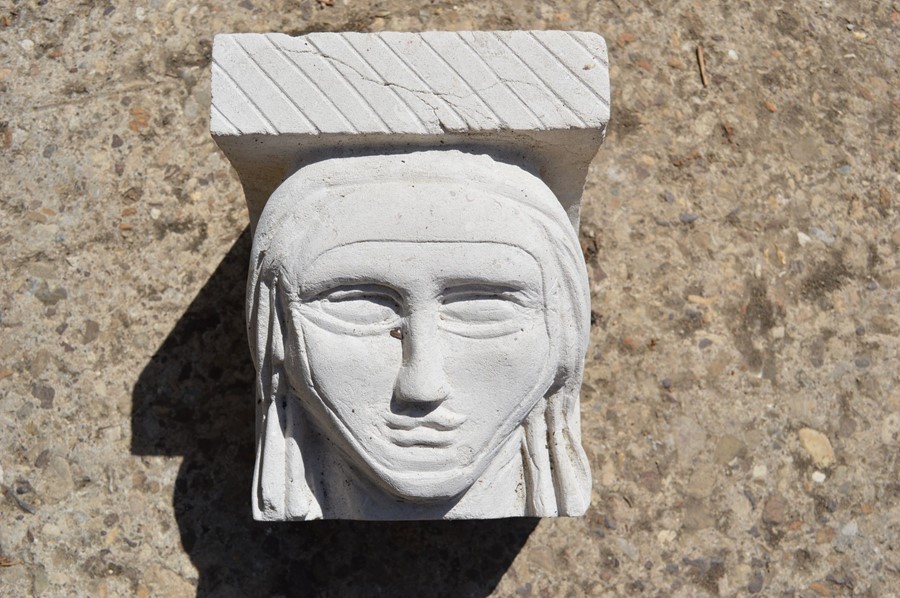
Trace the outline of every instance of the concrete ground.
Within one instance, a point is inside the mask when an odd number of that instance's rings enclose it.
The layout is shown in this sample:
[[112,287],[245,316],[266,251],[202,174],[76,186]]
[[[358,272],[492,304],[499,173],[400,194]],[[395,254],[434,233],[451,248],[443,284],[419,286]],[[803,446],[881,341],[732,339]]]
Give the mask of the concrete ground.
[[[292,1],[0,1],[0,445],[0,596],[597,596],[900,596],[900,42],[900,4],[885,1],[707,2],[524,2]],[[582,397],[584,443],[595,475],[593,506],[585,518],[480,522],[259,524],[249,521],[249,494],[252,465],[252,370],[243,331],[243,295],[249,249],[246,210],[238,180],[208,135],[210,38],[217,32],[256,31],[577,28],[600,32],[610,44],[614,120],[588,179],[581,233],[592,279],[594,324]],[[698,48],[705,61],[705,85],[698,66]]]

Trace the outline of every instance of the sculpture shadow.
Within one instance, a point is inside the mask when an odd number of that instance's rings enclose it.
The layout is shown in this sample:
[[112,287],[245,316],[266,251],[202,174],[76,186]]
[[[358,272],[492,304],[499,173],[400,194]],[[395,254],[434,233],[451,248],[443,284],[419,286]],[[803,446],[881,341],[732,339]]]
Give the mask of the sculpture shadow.
[[246,229],[141,373],[132,391],[132,455],[183,456],[173,494],[173,505],[183,547],[199,571],[198,596],[485,596],[492,592],[539,521],[530,518],[477,521],[382,522],[321,521],[302,523],[254,523],[249,512],[253,463],[253,371],[245,333],[244,301],[251,237]]

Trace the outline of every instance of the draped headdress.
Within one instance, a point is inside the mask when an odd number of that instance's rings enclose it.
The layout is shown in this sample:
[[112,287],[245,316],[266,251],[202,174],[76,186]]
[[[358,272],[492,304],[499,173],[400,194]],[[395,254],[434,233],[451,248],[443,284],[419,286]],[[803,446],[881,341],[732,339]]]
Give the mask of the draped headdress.
[[[304,443],[311,426],[300,400],[290,387],[285,370],[287,299],[295,290],[292,274],[329,249],[350,240],[421,240],[424,235],[435,240],[501,242],[520,247],[538,260],[544,281],[544,302],[551,335],[551,363],[548,367],[548,389],[521,424],[524,431],[521,450],[526,490],[524,516],[580,515],[589,507],[591,487],[590,469],[580,439],[579,393],[589,333],[590,299],[586,270],[577,234],[560,203],[540,178],[519,167],[497,161],[488,156],[448,150],[326,159],[303,167],[284,181],[270,197],[255,228],[246,304],[249,342],[256,371],[257,444],[254,477],[253,515],[258,520],[315,519],[329,514],[329,506],[319,487],[317,465],[304,460]],[[364,205],[360,202],[391,201],[378,193],[369,198],[357,191],[379,185],[427,187],[432,184],[458,189],[453,206],[428,204],[428,192],[416,193],[422,203],[412,218],[401,221],[388,216],[397,211],[396,205]],[[468,204],[493,201],[489,219],[466,219]],[[380,214],[384,217],[332,220],[334,213],[353,214],[357,205],[359,214]],[[533,234],[522,234],[522,227],[503,226],[514,218]],[[449,223],[447,213],[457,216]]]

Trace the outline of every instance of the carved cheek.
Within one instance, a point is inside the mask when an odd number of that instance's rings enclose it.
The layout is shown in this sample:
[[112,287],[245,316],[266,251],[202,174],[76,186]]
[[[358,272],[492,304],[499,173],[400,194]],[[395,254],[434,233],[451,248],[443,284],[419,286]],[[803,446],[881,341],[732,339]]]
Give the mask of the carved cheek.
[[402,353],[401,343],[389,334],[358,336],[331,331],[307,320],[298,323],[303,326],[307,358],[314,387],[325,405],[361,440],[365,440],[365,428],[377,421],[377,408],[386,409],[390,402],[396,377],[401,365]]
[[452,405],[454,409],[467,413],[480,414],[479,418],[472,418],[471,423],[481,428],[477,434],[491,436],[506,424],[508,428],[517,426],[543,394],[549,384],[547,370],[550,347],[549,336],[541,318],[537,317],[524,323],[519,331],[499,337],[489,338],[471,338],[444,332],[442,338],[445,371],[452,389]]

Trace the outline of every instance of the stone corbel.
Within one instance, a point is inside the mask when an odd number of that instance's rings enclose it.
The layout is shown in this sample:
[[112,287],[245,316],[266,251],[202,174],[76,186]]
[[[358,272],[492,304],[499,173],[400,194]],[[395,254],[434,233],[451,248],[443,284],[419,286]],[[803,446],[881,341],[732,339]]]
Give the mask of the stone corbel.
[[247,312],[251,351],[257,372],[257,451],[252,500],[254,517],[263,520],[484,518],[583,514],[590,502],[590,470],[580,443],[578,396],[589,329],[590,297],[577,235],[581,197],[588,167],[604,137],[609,117],[608,59],[604,39],[593,33],[550,31],[347,33],[217,35],[213,49],[211,133],[242,179],[254,234]]

